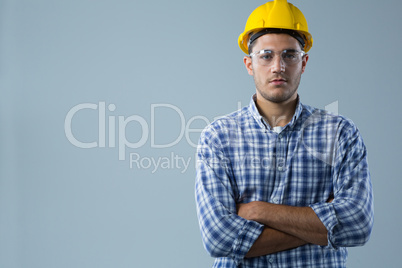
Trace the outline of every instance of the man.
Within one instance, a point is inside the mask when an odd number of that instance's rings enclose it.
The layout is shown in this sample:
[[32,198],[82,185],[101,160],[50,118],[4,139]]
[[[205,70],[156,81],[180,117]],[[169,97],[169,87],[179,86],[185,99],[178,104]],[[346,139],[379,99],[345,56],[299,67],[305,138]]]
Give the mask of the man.
[[309,57],[306,53],[313,45],[303,13],[285,0],[275,0],[259,7],[249,16],[244,33],[239,36],[239,46],[248,55],[243,58],[248,73],[253,76],[257,92],[252,98],[249,106],[217,120],[205,128],[201,135],[197,152],[196,202],[200,227],[205,248],[216,259],[213,267],[346,267],[347,247],[360,246],[368,241],[373,226],[373,198],[365,145],[355,125],[348,119],[302,104],[297,92],[301,77],[305,70]]

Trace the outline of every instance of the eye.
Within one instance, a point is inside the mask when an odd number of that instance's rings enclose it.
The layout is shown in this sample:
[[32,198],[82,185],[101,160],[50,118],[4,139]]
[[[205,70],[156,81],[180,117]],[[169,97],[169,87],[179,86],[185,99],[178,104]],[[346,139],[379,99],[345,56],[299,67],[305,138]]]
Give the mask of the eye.
[[298,55],[297,52],[289,52],[287,51],[283,53],[283,58],[286,60],[293,60],[297,59]]
[[273,53],[267,52],[265,53],[260,54],[259,58],[263,60],[269,61],[272,60],[273,57],[272,54]]

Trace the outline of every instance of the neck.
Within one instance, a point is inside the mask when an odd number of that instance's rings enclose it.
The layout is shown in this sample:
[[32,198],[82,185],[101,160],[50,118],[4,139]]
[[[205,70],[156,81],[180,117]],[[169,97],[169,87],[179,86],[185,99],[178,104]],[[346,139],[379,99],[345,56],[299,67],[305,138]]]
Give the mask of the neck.
[[288,100],[280,103],[275,103],[267,100],[261,96],[257,92],[256,104],[258,109],[260,113],[268,123],[271,127],[275,127],[279,126],[282,127],[289,123],[294,115],[297,103],[297,93]]

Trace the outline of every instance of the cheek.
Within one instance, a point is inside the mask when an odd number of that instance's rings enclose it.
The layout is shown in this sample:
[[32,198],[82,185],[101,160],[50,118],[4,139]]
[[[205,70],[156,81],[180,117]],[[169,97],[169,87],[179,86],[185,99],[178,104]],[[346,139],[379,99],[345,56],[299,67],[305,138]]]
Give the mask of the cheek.
[[305,68],[302,66],[298,66],[296,67],[295,65],[295,68],[290,69],[289,68],[287,73],[289,77],[291,77],[292,80],[296,80],[300,78],[301,74],[303,74]]
[[258,66],[253,66],[253,72],[254,76],[262,78],[267,76],[268,74],[268,69],[264,66],[260,66],[256,65]]

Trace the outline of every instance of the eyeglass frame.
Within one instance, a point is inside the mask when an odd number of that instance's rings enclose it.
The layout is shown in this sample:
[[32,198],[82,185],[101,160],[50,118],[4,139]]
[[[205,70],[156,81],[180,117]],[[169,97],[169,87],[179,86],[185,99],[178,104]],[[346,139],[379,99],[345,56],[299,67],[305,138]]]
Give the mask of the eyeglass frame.
[[[269,52],[273,55],[280,53],[281,57],[281,61],[282,59],[284,63],[289,66],[294,65],[302,61],[303,57],[308,54],[307,53],[303,51],[301,51],[294,49],[286,49],[279,52],[273,51],[268,49],[264,49],[252,53],[247,56],[250,57],[252,59],[253,56],[264,53]],[[283,57],[284,52],[290,52],[294,53],[301,54],[301,57],[299,61],[291,63],[292,64],[287,63],[285,59]],[[263,66],[268,66],[272,64],[274,62],[272,61],[267,64],[259,64]]]

